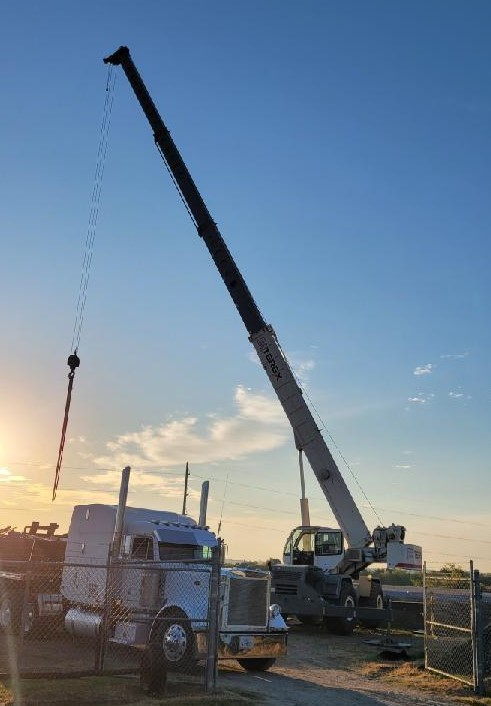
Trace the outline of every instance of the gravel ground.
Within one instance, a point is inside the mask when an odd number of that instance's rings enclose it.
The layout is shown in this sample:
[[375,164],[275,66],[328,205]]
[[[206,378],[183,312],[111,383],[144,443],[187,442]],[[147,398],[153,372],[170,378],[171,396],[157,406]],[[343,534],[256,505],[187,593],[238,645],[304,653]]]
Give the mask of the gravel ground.
[[[461,703],[456,698],[458,692],[472,695],[471,691],[450,680],[431,689],[431,677],[428,673],[428,683],[423,690],[411,681],[407,674],[398,682],[397,677],[389,682],[380,676],[384,673],[384,663],[380,656],[380,649],[367,645],[365,640],[382,637],[365,632],[355,632],[353,636],[343,637],[334,636],[319,629],[294,626],[290,628],[288,655],[279,659],[269,671],[261,673],[246,673],[234,662],[225,662],[219,668],[219,686],[223,688],[240,689],[260,694],[267,704],[279,706],[325,706],[329,704],[336,706],[438,706]],[[401,639],[412,642],[413,646],[408,651],[408,656],[421,656],[423,648],[422,638],[405,634]],[[401,666],[401,662],[388,661],[386,668],[391,671]],[[372,664],[377,664],[375,671],[369,669]]]

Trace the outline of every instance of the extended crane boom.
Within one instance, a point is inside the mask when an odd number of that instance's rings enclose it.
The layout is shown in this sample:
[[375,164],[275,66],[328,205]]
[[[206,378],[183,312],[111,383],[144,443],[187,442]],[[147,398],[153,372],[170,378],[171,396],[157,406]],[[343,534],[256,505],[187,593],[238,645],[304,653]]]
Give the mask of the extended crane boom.
[[[122,46],[114,53],[104,59],[105,63],[121,66],[151,126],[155,141],[182,196],[194,220],[198,233],[205,243],[244,323],[250,339],[269,378],[292,427],[297,448],[305,453],[349,547],[367,550],[356,561],[357,569],[374,561],[384,561],[388,542],[403,542],[405,529],[401,526],[379,527],[371,535],[317,425],[285,356],[282,351],[272,327],[266,323],[198,189],[195,184],[130,55],[129,48]],[[368,548],[373,541],[375,546]]]

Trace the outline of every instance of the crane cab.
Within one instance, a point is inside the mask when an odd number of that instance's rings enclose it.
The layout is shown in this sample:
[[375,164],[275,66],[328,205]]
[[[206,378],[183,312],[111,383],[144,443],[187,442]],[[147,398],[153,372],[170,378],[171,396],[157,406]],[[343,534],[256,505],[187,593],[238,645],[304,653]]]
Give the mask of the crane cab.
[[307,565],[319,567],[325,571],[331,571],[340,563],[344,555],[344,540],[341,530],[316,526],[301,526],[292,530],[285,544],[283,552],[283,564],[288,565]]

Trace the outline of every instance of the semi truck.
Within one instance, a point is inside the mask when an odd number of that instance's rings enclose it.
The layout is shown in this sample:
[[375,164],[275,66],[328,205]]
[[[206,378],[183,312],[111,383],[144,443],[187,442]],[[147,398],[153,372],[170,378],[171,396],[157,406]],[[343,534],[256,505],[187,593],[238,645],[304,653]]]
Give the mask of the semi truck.
[[206,493],[202,492],[200,517],[197,522],[189,516],[169,511],[126,507],[129,467],[123,471],[119,503],[114,505],[92,503],[74,506],[68,533],[60,537],[54,535],[56,524],[50,525],[43,537],[37,522],[20,533],[9,533],[0,539],[0,626],[4,631],[29,633],[40,619],[54,621],[74,638],[103,640],[138,649],[144,654],[151,652],[162,669],[184,671],[208,655],[211,619],[210,614],[213,566],[218,567],[215,609],[216,645],[215,655],[219,659],[236,659],[246,671],[265,671],[287,651],[287,629],[279,606],[271,605],[270,572],[220,567],[221,556],[212,565],[212,557],[219,549],[219,540],[206,524]]
[[202,197],[167,127],[159,113],[133,61],[128,48],[122,45],[118,50],[103,60],[107,64],[121,66],[150,125],[156,145],[195,225],[198,234],[207,248],[245,326],[250,340],[290,423],[300,459],[305,455],[339,526],[335,528],[311,526],[305,511],[302,515],[302,526],[294,529],[287,540],[283,555],[283,564],[271,566],[273,595],[281,599],[284,615],[295,615],[306,621],[322,619],[328,628],[341,633],[350,633],[358,619],[374,620],[382,616],[384,602],[380,582],[363,576],[363,572],[373,563],[385,563],[410,569],[422,569],[422,547],[405,543],[406,529],[401,525],[379,526],[370,532],[323,437],[273,329],[265,320]]
[[[184,514],[126,506],[128,467],[123,475],[118,506],[92,504],[76,506],[71,517],[60,589],[66,606],[65,627],[73,637],[97,637],[104,627],[112,642],[143,649],[149,646],[160,655],[167,668],[182,670],[207,656],[210,633],[210,602],[213,553],[219,548],[219,540],[205,523],[207,490],[203,489],[199,522]],[[245,670],[263,671],[271,667],[277,657],[287,653],[287,629],[279,606],[270,604],[270,573],[221,568],[216,608],[218,625],[217,659],[236,659]]]

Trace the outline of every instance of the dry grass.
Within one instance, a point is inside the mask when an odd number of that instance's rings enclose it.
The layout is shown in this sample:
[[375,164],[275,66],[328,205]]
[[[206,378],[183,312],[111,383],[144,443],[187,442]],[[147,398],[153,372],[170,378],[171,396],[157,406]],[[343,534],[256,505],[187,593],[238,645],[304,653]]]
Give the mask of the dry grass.
[[460,682],[434,673],[424,669],[424,663],[420,660],[397,662],[374,661],[360,665],[360,672],[369,679],[377,680],[396,685],[403,688],[414,689],[420,692],[440,696],[444,695],[467,706],[491,706],[491,697],[473,695],[469,693],[469,687],[464,685]]
[[169,682],[162,698],[144,696],[137,678],[105,677],[84,677],[76,679],[45,680],[31,679],[21,680],[16,689],[0,684],[0,706],[74,706],[95,706],[158,706],[162,705],[183,706],[191,706],[201,704],[205,706],[246,706],[257,702],[257,694],[253,698],[246,693],[226,692],[207,695],[203,693],[203,686],[194,684],[185,685]]

